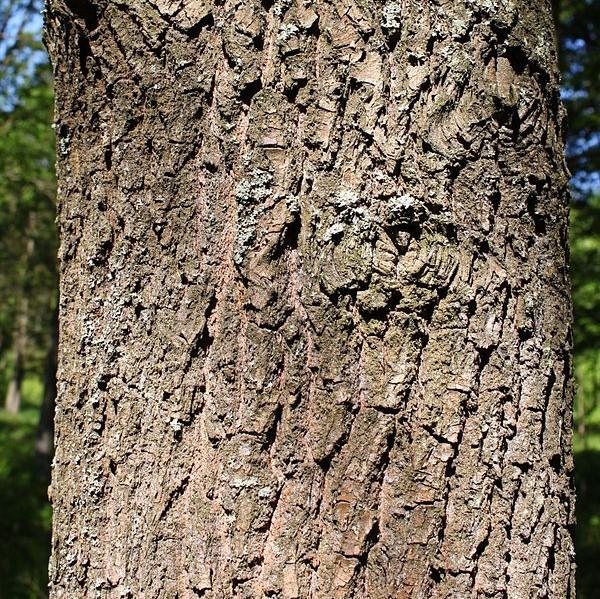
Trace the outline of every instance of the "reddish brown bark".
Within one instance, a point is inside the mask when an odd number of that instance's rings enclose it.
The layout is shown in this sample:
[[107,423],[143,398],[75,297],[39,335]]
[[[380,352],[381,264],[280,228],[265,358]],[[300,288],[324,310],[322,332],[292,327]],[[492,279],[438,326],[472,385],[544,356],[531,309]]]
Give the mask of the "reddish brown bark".
[[296,1],[76,2],[49,0],[46,38],[56,73],[61,281],[57,444],[52,492],[55,509],[51,597],[360,598],[573,597],[570,310],[566,264],[567,176],[562,155],[560,103],[550,5],[546,2]]

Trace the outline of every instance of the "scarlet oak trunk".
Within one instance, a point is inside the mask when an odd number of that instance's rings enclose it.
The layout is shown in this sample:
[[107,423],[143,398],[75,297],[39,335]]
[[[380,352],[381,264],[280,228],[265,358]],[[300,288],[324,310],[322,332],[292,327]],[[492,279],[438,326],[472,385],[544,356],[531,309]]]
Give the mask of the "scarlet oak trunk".
[[566,266],[567,176],[562,157],[559,93],[550,5],[543,1],[402,0],[387,3],[362,0],[84,2],[48,0],[46,41],[56,70],[61,280],[59,386],[53,496],[55,513],[51,584],[51,598],[452,598],[573,598],[570,311]]

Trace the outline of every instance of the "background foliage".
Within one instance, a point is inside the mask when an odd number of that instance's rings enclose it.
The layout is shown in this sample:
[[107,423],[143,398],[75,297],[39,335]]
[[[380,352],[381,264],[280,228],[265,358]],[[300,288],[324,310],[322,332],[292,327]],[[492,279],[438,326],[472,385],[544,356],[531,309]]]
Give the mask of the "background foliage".
[[[15,415],[0,408],[0,599],[33,599],[46,597],[47,563],[50,544],[50,507],[46,498],[47,474],[35,454],[36,439],[47,425],[39,417],[44,397],[52,398],[52,361],[45,358],[53,345],[57,279],[55,259],[57,242],[55,226],[54,133],[51,127],[53,94],[50,69],[41,44],[41,0],[0,0],[0,221],[0,402],[7,393],[10,381],[14,379],[17,349],[22,353],[21,408]],[[563,83],[563,98],[568,110],[567,157],[573,177],[573,200],[571,214],[571,269],[575,318],[574,328],[576,385],[575,418],[576,479],[578,491],[576,542],[578,554],[578,598],[587,599],[597,598],[600,585],[600,364],[600,142],[598,24],[600,20],[600,3],[589,0],[555,0]]]

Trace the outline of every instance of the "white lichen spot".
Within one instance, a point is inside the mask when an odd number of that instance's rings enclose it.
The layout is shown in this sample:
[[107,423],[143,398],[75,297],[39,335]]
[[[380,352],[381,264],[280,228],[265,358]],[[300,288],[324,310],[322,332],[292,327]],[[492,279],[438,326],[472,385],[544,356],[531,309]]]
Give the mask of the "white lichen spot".
[[180,433],[183,429],[183,425],[177,418],[173,418],[170,422],[169,425],[172,430],[174,434],[176,434]]
[[60,138],[59,141],[59,150],[61,154],[61,155],[65,156],[69,153],[71,142],[71,136],[70,134],[66,134],[66,135]]
[[96,589],[100,589],[104,587],[105,585],[105,580],[101,578],[97,578],[94,583],[94,588]]
[[417,204],[417,200],[412,196],[408,194],[402,194],[393,198],[390,202],[390,209],[393,211],[405,211],[413,207]]
[[293,195],[287,195],[285,199],[286,204],[288,211],[292,214],[299,214],[300,208],[299,202],[297,197]]
[[261,498],[266,498],[270,496],[272,492],[272,491],[271,487],[265,486],[267,487],[262,487],[258,492],[258,496]]
[[291,0],[279,0],[273,8],[273,14],[276,16],[281,17],[288,9],[291,3]]
[[390,199],[386,207],[387,217],[388,224],[396,225],[405,224],[415,221],[422,221],[426,214],[427,210],[423,203],[418,199],[408,194],[400,194]]
[[337,197],[337,204],[339,208],[345,208],[355,206],[359,204],[360,198],[358,194],[353,190],[346,190],[348,189],[338,192]]
[[247,488],[252,487],[257,485],[258,481],[257,477],[250,477],[246,478],[242,477],[237,477],[237,476],[230,479],[229,484],[231,487],[238,488]]
[[370,220],[370,214],[368,210],[363,206],[358,206],[353,209],[353,214],[355,222],[357,220],[363,222],[369,220]]
[[103,488],[103,484],[98,480],[88,481],[88,492],[90,497],[98,497],[101,495]]
[[299,28],[292,24],[285,24],[280,27],[278,38],[279,42],[286,42],[299,33]]
[[355,190],[345,189],[340,191],[335,195],[333,204],[338,215],[334,223],[326,231],[323,238],[326,242],[340,235],[345,229],[350,228],[352,235],[356,235],[365,240],[371,239],[375,229],[372,216],[369,209],[369,199],[361,197]]
[[400,3],[396,2],[390,2],[384,6],[382,14],[382,20],[381,24],[383,29],[400,29],[401,25],[401,13],[402,11]]
[[342,234],[344,232],[345,226],[341,223],[335,223],[329,227],[325,232],[322,239],[326,242],[328,242]]
[[453,38],[458,39],[466,34],[468,30],[468,23],[462,19],[456,18],[458,19],[453,19],[452,24]]
[[239,447],[238,453],[243,456],[249,456],[251,453],[251,448],[248,444],[244,444]]

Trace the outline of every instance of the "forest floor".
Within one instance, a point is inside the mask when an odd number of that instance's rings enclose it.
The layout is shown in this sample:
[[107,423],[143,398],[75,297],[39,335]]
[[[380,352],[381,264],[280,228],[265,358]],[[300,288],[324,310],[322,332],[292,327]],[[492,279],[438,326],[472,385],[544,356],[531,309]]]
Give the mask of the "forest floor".
[[575,475],[577,491],[577,524],[575,534],[578,570],[577,575],[577,599],[594,599],[598,597],[598,590],[600,586],[600,433],[600,412],[598,408],[592,415],[588,424],[586,434],[584,438],[576,436],[574,441],[575,459]]
[[[47,565],[50,546],[51,510],[47,498],[48,481],[36,473],[34,447],[41,397],[41,383],[31,379],[24,382],[22,409],[18,415],[11,415],[0,409],[0,599],[47,599]],[[576,540],[578,570],[577,577],[577,599],[595,599],[600,585],[600,478],[600,409],[591,417],[585,439],[575,438],[576,485],[578,494]]]
[[21,412],[15,415],[0,410],[0,599],[43,599],[47,597],[47,565],[50,546],[51,510],[47,497],[48,480],[38,474],[34,451],[35,437],[38,423],[42,389],[41,382],[27,378],[23,385]]

